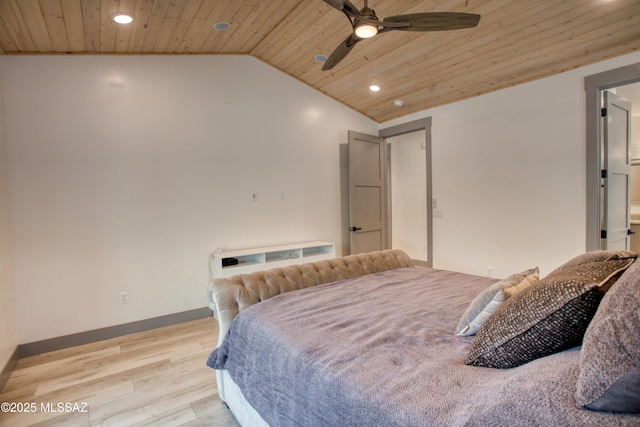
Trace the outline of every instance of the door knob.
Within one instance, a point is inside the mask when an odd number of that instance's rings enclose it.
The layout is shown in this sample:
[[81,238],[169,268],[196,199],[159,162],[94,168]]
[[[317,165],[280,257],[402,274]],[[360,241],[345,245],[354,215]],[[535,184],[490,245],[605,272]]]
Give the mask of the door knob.
[[627,232],[628,235],[632,235],[636,233],[636,232],[630,229],[628,229]]
[[362,228],[354,226],[355,227],[351,227],[350,226],[349,231],[353,231],[354,232],[362,229]]

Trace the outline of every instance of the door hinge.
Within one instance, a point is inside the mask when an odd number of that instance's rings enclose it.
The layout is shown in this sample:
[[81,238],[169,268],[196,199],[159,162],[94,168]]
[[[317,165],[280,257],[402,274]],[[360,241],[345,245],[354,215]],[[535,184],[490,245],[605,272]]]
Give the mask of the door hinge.
[[601,178],[607,178],[607,176],[608,174],[606,169],[602,170],[601,171]]
[[600,235],[602,239],[606,239],[607,237],[607,231],[605,230],[601,230],[601,231]]
[[601,117],[606,117],[607,115],[607,108],[601,108]]

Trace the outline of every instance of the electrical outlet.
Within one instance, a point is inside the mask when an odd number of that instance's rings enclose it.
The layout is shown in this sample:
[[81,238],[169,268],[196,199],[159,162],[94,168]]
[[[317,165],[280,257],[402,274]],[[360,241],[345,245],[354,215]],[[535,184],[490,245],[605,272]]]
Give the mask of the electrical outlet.
[[128,292],[121,292],[120,295],[120,303],[123,304],[128,304],[129,302],[129,297]]

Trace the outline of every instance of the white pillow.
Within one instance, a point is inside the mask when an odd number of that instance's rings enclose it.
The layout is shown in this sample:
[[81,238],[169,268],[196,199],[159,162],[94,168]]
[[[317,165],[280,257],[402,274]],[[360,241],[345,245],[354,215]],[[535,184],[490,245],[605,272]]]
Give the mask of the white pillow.
[[519,273],[513,274],[502,280],[492,285],[480,293],[472,302],[463,315],[455,330],[455,336],[468,336],[475,335],[482,325],[493,312],[509,298],[523,291],[539,281],[539,268],[536,267]]

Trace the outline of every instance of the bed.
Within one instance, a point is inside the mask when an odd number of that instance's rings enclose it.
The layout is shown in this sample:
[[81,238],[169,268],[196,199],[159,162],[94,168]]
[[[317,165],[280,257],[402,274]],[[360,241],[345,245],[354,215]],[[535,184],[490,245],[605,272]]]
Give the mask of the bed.
[[636,255],[625,251],[599,251],[575,257],[541,279],[537,267],[518,272],[502,280],[416,266],[403,251],[389,250],[214,280],[211,285],[220,324],[218,345],[206,363],[216,370],[218,393],[242,426],[431,426],[514,426],[639,426],[640,292],[640,264],[635,262]]

